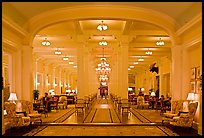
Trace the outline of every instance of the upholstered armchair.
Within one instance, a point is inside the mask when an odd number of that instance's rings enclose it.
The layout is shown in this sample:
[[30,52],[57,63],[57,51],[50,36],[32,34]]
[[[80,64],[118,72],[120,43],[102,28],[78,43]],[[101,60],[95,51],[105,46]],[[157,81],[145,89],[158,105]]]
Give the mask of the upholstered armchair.
[[38,111],[34,111],[33,108],[33,103],[29,101],[23,100],[21,100],[22,107],[22,111],[25,111],[28,117],[30,117],[30,122],[32,123],[40,121],[42,124],[42,116],[39,112],[38,114]]
[[146,103],[143,96],[138,96],[137,99],[137,109],[142,109],[146,108],[146,110],[149,106],[149,103],[147,101]]
[[10,122],[11,126],[11,127],[15,127],[28,126],[30,123],[30,117],[26,117],[22,114],[16,114],[16,104],[8,102],[6,102],[4,103],[5,109],[7,113],[8,122]]
[[65,107],[67,110],[67,97],[65,96],[60,96],[58,103],[58,108],[59,110],[61,106],[64,110]]
[[175,117],[173,117],[173,118],[170,122],[171,125],[175,126],[188,127],[192,127],[195,114],[198,106],[198,102],[194,102],[196,103],[189,103],[188,106],[188,111],[186,115],[186,113],[182,113],[182,111],[179,116]]
[[171,103],[172,107],[171,105],[171,111],[166,113],[163,113],[162,123],[163,125],[164,121],[168,121],[168,122],[172,120],[174,116],[175,117],[179,115],[179,111],[183,111],[183,103],[186,102],[190,102],[186,100],[173,100]]

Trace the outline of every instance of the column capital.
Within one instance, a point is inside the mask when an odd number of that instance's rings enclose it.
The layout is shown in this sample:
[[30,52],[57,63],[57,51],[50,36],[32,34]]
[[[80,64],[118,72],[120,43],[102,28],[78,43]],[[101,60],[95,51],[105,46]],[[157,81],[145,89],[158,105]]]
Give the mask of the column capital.
[[120,41],[121,39],[120,44],[123,46],[127,46],[133,39],[133,37],[132,36],[124,35],[120,37]]

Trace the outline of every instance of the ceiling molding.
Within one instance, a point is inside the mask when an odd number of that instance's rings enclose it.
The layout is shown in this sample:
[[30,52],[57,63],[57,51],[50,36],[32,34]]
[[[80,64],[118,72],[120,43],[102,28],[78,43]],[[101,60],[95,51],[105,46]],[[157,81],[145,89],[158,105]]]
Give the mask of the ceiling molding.
[[26,37],[26,36],[28,33],[21,27],[10,19],[4,15],[2,15],[2,25],[5,24],[9,26],[10,28],[14,30],[21,35],[21,36]]
[[192,27],[197,23],[201,21],[202,21],[202,13],[199,14],[191,20],[188,22],[183,26],[179,29],[177,30],[175,34],[179,36],[183,34],[184,32],[188,30]]

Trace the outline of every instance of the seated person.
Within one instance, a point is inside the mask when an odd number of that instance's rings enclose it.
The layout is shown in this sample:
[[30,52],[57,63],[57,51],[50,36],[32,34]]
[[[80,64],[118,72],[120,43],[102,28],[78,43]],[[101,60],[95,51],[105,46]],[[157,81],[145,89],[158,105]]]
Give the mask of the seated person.
[[43,102],[43,104],[48,111],[49,113],[51,111],[50,104],[50,102],[49,102],[51,98],[49,97],[47,92],[46,92],[44,97],[42,98]]

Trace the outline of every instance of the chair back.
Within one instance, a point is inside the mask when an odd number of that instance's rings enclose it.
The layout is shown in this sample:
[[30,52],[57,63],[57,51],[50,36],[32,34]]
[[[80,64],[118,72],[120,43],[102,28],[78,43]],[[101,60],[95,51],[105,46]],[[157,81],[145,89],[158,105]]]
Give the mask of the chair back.
[[85,102],[85,100],[83,99],[77,99],[76,102],[76,104],[84,104]]
[[8,118],[12,118],[16,116],[16,104],[8,102],[5,102],[4,105],[5,109],[7,113]]
[[142,96],[138,96],[137,99],[137,104],[140,105],[144,104],[144,97]]
[[27,113],[25,114],[30,114],[33,110],[33,103],[29,101],[23,100],[21,100],[22,107],[22,111],[25,111]]
[[60,102],[62,102],[67,101],[67,97],[65,96],[60,96],[59,101]]
[[198,106],[198,102],[194,102],[196,103],[189,103],[188,106],[188,110],[189,112],[188,113],[189,117],[194,117],[195,114]]
[[173,100],[171,104],[172,105],[171,109],[171,113],[176,114],[178,114],[180,110],[181,112],[183,109],[183,100]]

